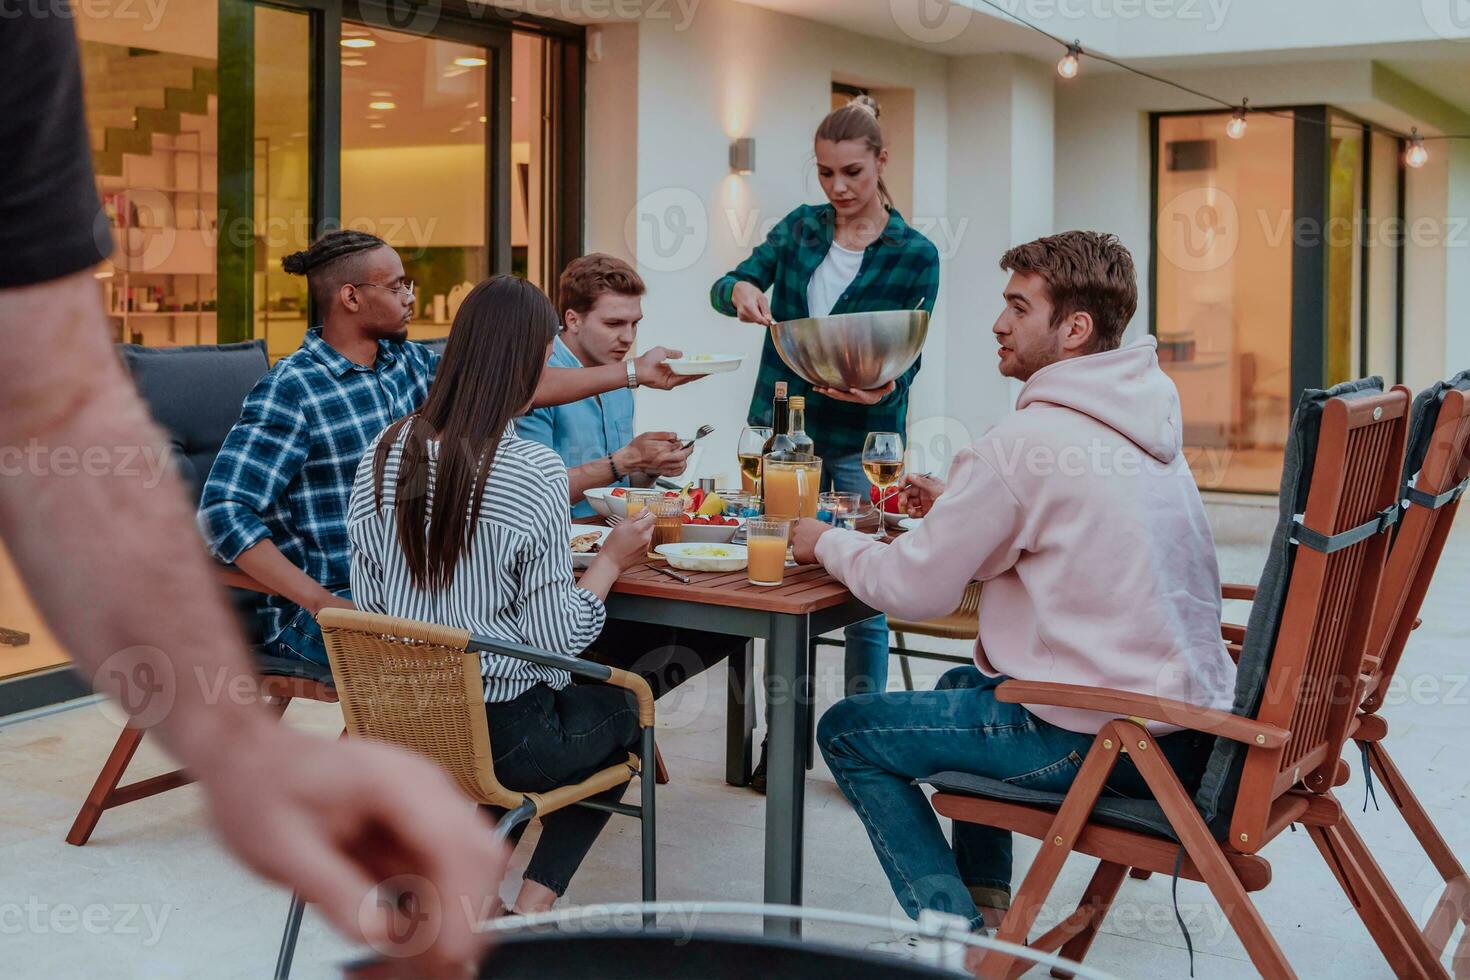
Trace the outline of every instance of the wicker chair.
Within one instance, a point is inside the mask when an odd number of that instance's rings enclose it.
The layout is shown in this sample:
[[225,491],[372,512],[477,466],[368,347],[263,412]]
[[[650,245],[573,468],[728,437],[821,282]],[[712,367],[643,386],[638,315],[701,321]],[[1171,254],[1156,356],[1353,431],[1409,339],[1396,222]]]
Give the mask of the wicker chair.
[[982,583],[972,582],[966,587],[961,603],[954,611],[940,618],[924,621],[911,621],[888,617],[889,630],[894,634],[895,647],[892,652],[898,655],[905,688],[910,691],[914,689],[909,658],[914,657],[960,665],[973,664],[972,657],[926,651],[909,651],[905,638],[908,633],[942,639],[974,641],[978,638],[978,614]]
[[[654,779],[641,779],[642,805],[596,802],[589,798],[630,781],[636,774],[654,771],[654,702],[648,683],[637,674],[575,658],[471,634],[465,630],[344,609],[325,609],[318,617],[349,736],[393,742],[427,756],[441,765],[471,801],[506,809],[494,832],[503,838],[519,823],[574,804],[639,818],[642,825],[642,889],[644,902],[656,899]],[[480,671],[480,654],[486,652],[562,669],[576,676],[625,688],[637,697],[642,738],[641,751],[579,782],[542,793],[523,793],[502,785],[495,774]],[[300,893],[293,895],[275,976],[288,977],[304,906]]]

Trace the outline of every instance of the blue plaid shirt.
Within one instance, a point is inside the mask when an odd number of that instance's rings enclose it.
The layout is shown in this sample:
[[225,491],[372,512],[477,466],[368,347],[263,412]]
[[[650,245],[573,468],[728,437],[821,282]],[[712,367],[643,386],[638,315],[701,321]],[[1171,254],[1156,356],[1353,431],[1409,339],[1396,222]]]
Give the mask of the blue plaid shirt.
[[[299,350],[276,364],[251,390],[212,467],[201,500],[198,523],[215,556],[228,563],[263,539],[270,538],[286,558],[327,589],[342,590],[349,585],[350,545],[347,530],[347,510],[357,466],[367,447],[389,424],[421,407],[440,356],[419,343],[379,341],[377,360],[370,366],[357,365],[323,341],[319,327],[308,332]],[[300,608],[281,596],[267,596],[261,608],[265,639],[272,642]]]

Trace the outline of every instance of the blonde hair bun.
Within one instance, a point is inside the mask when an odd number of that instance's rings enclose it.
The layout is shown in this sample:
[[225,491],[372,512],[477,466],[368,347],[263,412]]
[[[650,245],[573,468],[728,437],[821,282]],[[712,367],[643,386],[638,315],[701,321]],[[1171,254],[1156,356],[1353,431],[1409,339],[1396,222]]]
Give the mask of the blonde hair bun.
[[879,102],[871,96],[864,94],[860,94],[852,98],[847,105],[852,106],[857,106],[871,113],[874,118],[878,118],[881,114],[881,108]]

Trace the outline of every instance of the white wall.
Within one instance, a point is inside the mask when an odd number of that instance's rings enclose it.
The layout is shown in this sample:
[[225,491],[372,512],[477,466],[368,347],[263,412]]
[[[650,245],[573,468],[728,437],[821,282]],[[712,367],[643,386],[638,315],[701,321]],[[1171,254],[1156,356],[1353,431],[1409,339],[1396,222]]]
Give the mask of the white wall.
[[[718,427],[690,474],[735,477],[735,443],[746,416],[763,336],[761,330],[718,315],[710,306],[709,291],[714,281],[745,258],[774,222],[800,203],[822,201],[812,158],[812,133],[829,108],[833,75],[862,77],[878,84],[913,88],[915,144],[927,150],[913,162],[913,219],[921,228],[945,215],[945,61],[939,56],[867,38],[729,0],[704,0],[690,22],[649,19],[637,25],[636,51],[617,28],[604,27],[604,61],[590,67],[588,91],[588,249],[635,254],[649,287],[639,349],[662,343],[689,351],[742,353],[748,358],[738,373],[716,376],[673,392],[640,392],[637,405],[639,429],[667,428],[689,434],[703,422]],[[945,306],[943,294],[911,402],[911,415],[936,412],[943,404]],[[626,175],[601,170],[599,153],[625,154],[636,145],[636,206],[616,214],[628,196]],[[756,139],[756,171],[746,177],[729,173],[728,145],[738,135]],[[636,130],[613,134],[603,114],[629,122],[619,104],[636,88]]]

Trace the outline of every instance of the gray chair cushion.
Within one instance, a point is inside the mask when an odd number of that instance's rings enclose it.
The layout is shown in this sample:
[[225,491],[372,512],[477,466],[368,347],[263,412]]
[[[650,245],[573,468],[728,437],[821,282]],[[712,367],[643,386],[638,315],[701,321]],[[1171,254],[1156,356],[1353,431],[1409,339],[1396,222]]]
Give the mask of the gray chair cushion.
[[[959,772],[941,772],[915,782],[932,786],[940,791],[994,800],[1042,807],[1053,810],[1059,809],[1064,800],[1064,794],[1043,791],[977,775]],[[1099,822],[1127,830],[1147,833],[1172,839],[1177,838],[1162,810],[1155,801],[1103,796],[1094,805],[1092,816]]]
[[[1285,449],[1277,525],[1271,539],[1267,559],[1254,598],[1239,662],[1233,714],[1254,718],[1264,690],[1289,585],[1294,553],[1290,540],[1295,516],[1304,511],[1313,471],[1323,409],[1327,401],[1335,397],[1354,398],[1374,395],[1383,392],[1382,378],[1376,376],[1342,383],[1329,389],[1304,389],[1292,420]],[[1219,840],[1226,836],[1246,752],[1243,744],[1218,738],[1195,797],[1195,803]]]
[[1422,467],[1445,394],[1451,390],[1470,391],[1470,370],[1465,370],[1444,381],[1438,381],[1417,395],[1412,403],[1410,426],[1401,488],[1409,486]]
[[181,476],[197,504],[217,452],[240,414],[245,397],[270,367],[263,339],[231,344],[154,348],[128,344],[118,345],[119,354],[155,420],[170,437]]

